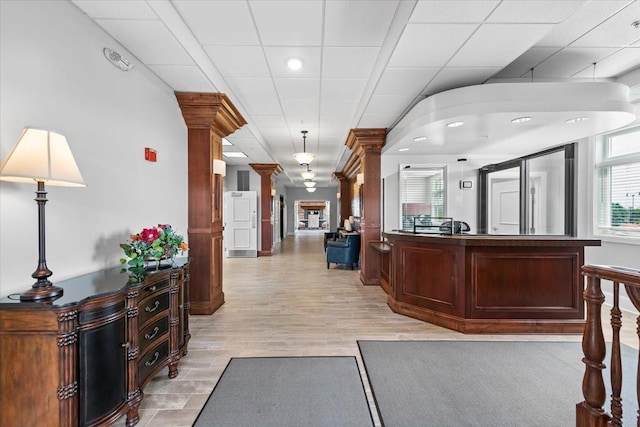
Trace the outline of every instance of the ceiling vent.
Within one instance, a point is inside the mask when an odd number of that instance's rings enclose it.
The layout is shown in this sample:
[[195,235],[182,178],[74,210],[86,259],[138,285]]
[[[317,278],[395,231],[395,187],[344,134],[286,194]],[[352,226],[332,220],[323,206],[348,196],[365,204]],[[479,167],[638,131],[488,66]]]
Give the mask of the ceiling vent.
[[117,52],[109,48],[104,47],[103,52],[105,56],[109,62],[118,68],[123,71],[129,71],[135,66],[123,57]]

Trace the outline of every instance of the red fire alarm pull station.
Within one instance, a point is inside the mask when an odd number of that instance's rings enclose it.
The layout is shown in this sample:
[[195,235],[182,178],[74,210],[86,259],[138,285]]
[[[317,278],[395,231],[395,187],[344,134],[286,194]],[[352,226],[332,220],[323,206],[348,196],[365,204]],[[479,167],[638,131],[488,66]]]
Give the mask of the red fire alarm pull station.
[[152,162],[156,162],[157,160],[157,154],[156,150],[153,149],[148,147],[145,147],[145,160]]

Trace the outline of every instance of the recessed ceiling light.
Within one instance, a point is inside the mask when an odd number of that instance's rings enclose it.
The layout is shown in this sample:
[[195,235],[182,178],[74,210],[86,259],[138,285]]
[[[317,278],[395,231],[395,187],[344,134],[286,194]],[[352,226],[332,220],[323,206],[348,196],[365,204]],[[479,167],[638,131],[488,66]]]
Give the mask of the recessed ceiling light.
[[244,153],[240,152],[225,152],[224,151],[223,156],[231,158],[245,158],[247,157]]
[[413,140],[415,142],[423,141],[428,139],[427,136],[416,136],[418,137],[414,137]]
[[300,59],[296,58],[291,58],[287,60],[287,64],[288,68],[295,71],[301,69],[302,67],[302,62]]
[[527,122],[531,120],[531,117],[525,116],[524,117],[520,117],[512,119],[511,122],[512,123],[516,124],[519,123]]
[[461,121],[455,121],[457,122],[452,122],[447,124],[446,126],[452,128],[458,127],[463,125],[465,123]]
[[401,148],[397,150],[400,152],[404,152],[409,151],[409,148]]
[[587,120],[589,118],[585,117],[577,117],[573,118],[566,120],[566,123],[571,124]]

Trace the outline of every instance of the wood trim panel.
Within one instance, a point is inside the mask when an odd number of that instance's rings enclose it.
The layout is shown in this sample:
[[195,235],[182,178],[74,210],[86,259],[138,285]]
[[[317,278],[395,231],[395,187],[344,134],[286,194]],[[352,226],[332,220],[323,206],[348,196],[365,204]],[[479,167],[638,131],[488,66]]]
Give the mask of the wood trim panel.
[[271,221],[272,212],[271,211],[272,207],[271,198],[272,200],[271,190],[273,186],[273,180],[274,176],[282,172],[282,167],[278,164],[260,164],[253,163],[249,164],[261,177],[260,205],[261,237],[261,248],[258,252],[258,256],[271,256],[273,252],[273,233]]

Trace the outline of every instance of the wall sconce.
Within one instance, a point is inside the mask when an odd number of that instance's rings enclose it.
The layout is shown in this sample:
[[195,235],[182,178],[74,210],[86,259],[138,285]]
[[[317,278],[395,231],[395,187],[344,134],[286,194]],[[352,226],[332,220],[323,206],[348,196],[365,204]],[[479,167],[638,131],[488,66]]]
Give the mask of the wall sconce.
[[356,181],[358,185],[363,185],[364,183],[364,173],[358,173],[356,177]]
[[213,173],[217,175],[226,176],[226,164],[227,163],[222,160],[218,159],[214,159],[213,162]]
[[337,198],[339,201],[341,197],[341,193],[339,191],[337,194]]
[[273,198],[276,194],[276,190],[277,189],[273,188],[271,190],[271,195]]
[[39,255],[38,266],[31,276],[37,280],[29,291],[20,294],[20,301],[36,301],[54,299],[63,295],[63,289],[54,285],[49,279],[53,272],[46,266],[45,221],[45,205],[47,201],[45,187],[45,183],[55,186],[78,187],[84,187],[85,185],[72,153],[64,136],[50,131],[31,128],[25,128],[18,141],[0,167],[0,180],[25,183],[37,182],[37,188],[35,200],[38,206],[38,217]]

